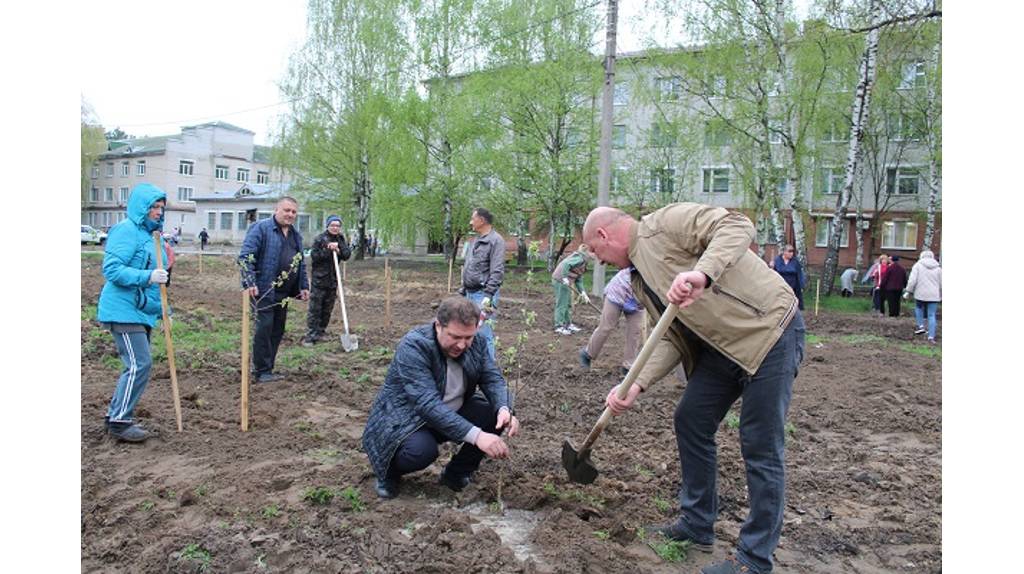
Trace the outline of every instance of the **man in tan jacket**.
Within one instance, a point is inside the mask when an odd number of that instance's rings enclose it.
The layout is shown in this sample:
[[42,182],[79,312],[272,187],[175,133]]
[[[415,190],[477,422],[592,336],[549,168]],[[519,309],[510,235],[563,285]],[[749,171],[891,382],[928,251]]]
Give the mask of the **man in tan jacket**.
[[674,415],[674,425],[682,471],[679,520],[671,525],[652,528],[669,538],[690,541],[697,549],[711,551],[717,514],[717,465],[716,430],[733,403],[742,397],[740,424],[741,449],[746,467],[750,512],[742,527],[734,557],[702,568],[704,574],[761,573],[772,571],[772,557],[781,533],[784,505],[784,428],[793,382],[803,356],[804,325],[796,297],[790,287],[749,248],[756,230],[744,215],[701,204],[674,203],[637,220],[616,208],[598,207],[590,213],[583,228],[583,240],[599,260],[622,268],[633,265],[632,286],[636,297],[652,317],[659,317],[670,302],[680,306],[676,318],[622,401],[612,389],[605,402],[616,416],[631,408],[639,394],[682,362],[689,380]]

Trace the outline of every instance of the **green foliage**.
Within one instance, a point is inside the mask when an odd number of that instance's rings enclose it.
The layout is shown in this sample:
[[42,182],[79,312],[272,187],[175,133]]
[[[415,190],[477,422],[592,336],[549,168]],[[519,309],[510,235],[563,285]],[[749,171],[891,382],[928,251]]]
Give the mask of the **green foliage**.
[[726,415],[724,421],[727,427],[731,429],[738,429],[740,425],[740,416],[733,411],[729,411]]
[[197,543],[191,543],[181,550],[178,561],[187,561],[196,563],[200,572],[206,572],[209,567],[211,559],[211,553]]
[[152,501],[148,500],[141,502],[140,507],[141,509],[147,512],[151,511],[155,507],[155,503]]
[[941,358],[941,348],[935,345],[927,344],[901,344],[899,348],[907,352],[927,357]]
[[271,504],[262,508],[260,512],[261,516],[266,519],[272,519],[280,516],[281,512],[279,508],[276,504]]
[[361,512],[365,510],[365,505],[361,499],[359,491],[352,486],[348,486],[339,493],[344,499],[348,501],[351,507],[354,512]]
[[653,501],[655,508],[660,512],[664,514],[669,512],[672,508],[672,504],[670,502],[659,497],[654,497]]
[[[827,296],[821,295],[819,303],[819,309],[823,311],[828,311],[842,313],[849,313],[862,314],[872,312],[871,299],[866,297],[853,297],[845,298],[835,294]],[[805,303],[813,305],[814,291],[805,291]],[[821,290],[824,292],[824,285]]]
[[805,333],[805,345],[816,345],[824,342],[826,340],[821,337],[810,333]]
[[106,355],[102,357],[101,362],[104,367],[114,370],[120,370],[123,366],[123,364],[119,357],[110,355]]
[[845,335],[840,338],[842,342],[853,345],[870,344],[880,344],[884,345],[888,343],[888,340],[884,337],[878,335],[868,334],[853,334],[851,335]]
[[303,494],[303,499],[315,505],[328,505],[336,495],[334,491],[325,487],[310,487],[305,490]]
[[600,540],[604,541],[610,539],[610,533],[606,530],[598,530],[593,532],[594,536]]
[[208,494],[208,487],[204,484],[198,486],[193,490],[193,494],[197,497],[202,497]]
[[652,540],[648,542],[648,546],[661,558],[667,562],[676,563],[685,560],[690,543],[686,541],[681,542],[657,536],[658,540]]

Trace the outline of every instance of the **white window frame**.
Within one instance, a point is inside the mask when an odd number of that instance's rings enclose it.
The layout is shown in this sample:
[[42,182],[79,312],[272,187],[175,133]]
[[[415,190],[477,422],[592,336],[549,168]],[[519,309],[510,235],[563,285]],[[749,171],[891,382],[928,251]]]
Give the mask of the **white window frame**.
[[232,232],[235,224],[234,219],[235,211],[219,211],[218,217],[219,225],[217,229],[220,231]]
[[126,186],[121,186],[119,192],[119,203],[127,203],[130,193],[130,189]]
[[100,169],[98,165],[93,165],[92,168],[91,173],[91,177],[92,179],[96,179],[98,178],[100,173]]
[[616,167],[618,168],[613,168],[610,183],[610,193],[615,194],[623,192],[625,187],[629,172],[628,168]]
[[[822,188],[823,195],[838,195],[842,190],[842,186],[845,185],[845,168],[837,166],[825,166],[821,168]],[[836,190],[837,177],[839,179],[838,186]]]
[[616,83],[614,87],[613,96],[613,107],[626,106],[629,102],[629,87],[624,83]]
[[245,231],[248,227],[246,219],[246,211],[235,211],[236,223],[236,229],[238,230]]
[[624,149],[626,146],[627,132],[627,128],[626,124],[614,124],[612,132],[612,149]]
[[104,187],[104,202],[114,202],[114,187]]
[[256,183],[260,185],[265,185],[269,184],[269,171],[257,171],[257,178]]
[[[895,219],[882,222],[882,249],[913,251],[917,250],[918,222],[902,219]],[[896,227],[901,224],[905,227],[901,236],[905,240],[907,231],[906,226],[913,226],[913,243],[909,245],[905,243],[899,244],[895,243],[896,235]]]
[[90,201],[96,203],[100,201],[100,189],[96,186],[91,186]]
[[217,230],[218,214],[217,210],[207,210],[207,223],[206,228],[208,232],[212,231],[214,232]]
[[250,169],[246,168],[238,167],[236,170],[236,181],[241,182],[249,182],[250,176]]
[[901,68],[901,76],[899,85],[897,89],[902,90],[912,90],[918,88],[924,87],[926,80],[926,71],[925,62],[921,60],[905,63]]
[[89,212],[88,215],[88,223],[90,226],[95,228],[98,227],[97,218],[97,213],[95,212]]
[[146,176],[146,160],[140,160],[136,162],[136,176]]
[[655,85],[659,100],[667,102],[675,102],[680,100],[683,94],[681,77],[677,75],[663,76],[655,78]]
[[[921,168],[913,166],[888,166],[886,169],[886,194],[910,197],[911,196],[916,197],[920,195],[921,187]],[[910,180],[914,181],[914,187],[915,191],[911,193],[905,193],[901,191],[902,187],[900,184],[904,180]],[[890,187],[890,174],[892,174],[892,184]]]
[[194,160],[189,160],[179,159],[179,175],[190,177],[194,177],[194,168],[195,164]]
[[257,214],[257,218],[256,220],[257,222],[262,220],[270,218],[272,216],[272,212],[268,211],[258,211]]
[[178,201],[183,202],[193,202],[194,191],[194,187],[188,186],[177,186],[177,197]]
[[[726,166],[704,166],[702,169],[702,192],[708,194],[728,194],[731,190],[731,169]],[[714,186],[715,180],[720,180],[724,176],[726,184],[724,191],[715,191]]]
[[[674,195],[675,191],[675,182],[676,170],[673,168],[664,167],[652,169],[650,175],[650,184],[649,189],[652,194],[657,196],[663,194]],[[667,182],[669,189],[665,191],[663,184]]]
[[[308,233],[310,230],[310,226],[312,222],[312,217],[308,214],[299,213],[296,218],[296,225],[301,233]],[[485,179],[491,179],[490,177]]]
[[230,166],[226,165],[215,165],[215,179],[219,180],[228,181],[230,176]]
[[780,121],[775,120],[769,121],[769,144],[779,144],[783,143],[783,140],[781,131],[783,126]]
[[655,148],[673,148],[677,146],[676,134],[671,132],[671,127],[667,122],[652,122],[651,128],[649,146]]
[[112,162],[107,162],[106,165],[106,177],[114,177],[114,163]]
[[123,161],[121,164],[121,177],[130,177],[131,172],[130,167],[130,161]]
[[[816,247],[828,247],[828,238],[831,233],[832,222],[833,218],[829,216],[816,217],[815,244]],[[840,248],[846,248],[849,244],[849,238],[850,220],[843,218],[843,231],[840,237]],[[826,231],[824,238],[820,237],[823,226]]]

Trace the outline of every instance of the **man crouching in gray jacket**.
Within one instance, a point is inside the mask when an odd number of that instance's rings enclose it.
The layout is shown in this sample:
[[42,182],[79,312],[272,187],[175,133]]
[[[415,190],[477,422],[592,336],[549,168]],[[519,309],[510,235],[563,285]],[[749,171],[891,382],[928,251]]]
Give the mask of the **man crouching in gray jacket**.
[[[500,459],[509,457],[509,448],[499,435],[507,427],[510,437],[518,434],[519,422],[512,414],[507,384],[487,350],[486,340],[477,332],[480,310],[472,301],[459,297],[449,297],[440,304],[434,321],[412,329],[400,341],[382,387],[373,404],[362,439],[362,444],[377,477],[376,490],[381,498],[393,498],[398,495],[400,476],[427,468],[438,456],[438,444],[449,441],[464,443],[441,474],[440,482],[455,491],[461,491],[468,483],[484,457]],[[484,396],[475,393],[478,387]]]

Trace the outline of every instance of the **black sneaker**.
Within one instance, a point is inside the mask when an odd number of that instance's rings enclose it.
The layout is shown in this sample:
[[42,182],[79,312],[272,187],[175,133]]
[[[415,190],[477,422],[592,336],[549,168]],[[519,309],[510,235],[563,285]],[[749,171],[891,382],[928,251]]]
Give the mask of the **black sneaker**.
[[731,557],[726,560],[708,565],[701,569],[701,574],[743,574],[750,573],[753,571],[746,566],[741,564],[735,557]]
[[261,384],[273,382],[278,381],[284,378],[283,376],[275,373],[262,373],[256,378],[256,382]]
[[713,545],[709,543],[705,544],[696,542],[682,527],[681,520],[669,525],[654,525],[645,527],[645,531],[649,533],[659,534],[667,539],[679,542],[689,542],[692,548],[699,551],[707,553],[712,552]]
[[579,361],[581,366],[585,369],[590,369],[592,360],[591,356],[587,352],[586,347],[580,349],[579,354]]
[[456,475],[450,474],[446,471],[442,471],[440,478],[440,483],[446,486],[450,489],[456,492],[461,492],[471,481],[470,475]]
[[126,442],[139,443],[146,441],[150,437],[151,433],[147,431],[137,424],[116,422],[112,423],[108,422],[107,427],[109,434],[118,440]]
[[378,478],[376,481],[376,491],[379,497],[385,499],[392,499],[398,496],[400,483],[398,478],[382,479]]
[[914,334],[916,335],[921,334],[925,334],[926,330],[923,326],[919,326],[915,329]]

